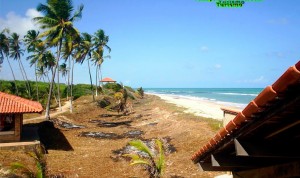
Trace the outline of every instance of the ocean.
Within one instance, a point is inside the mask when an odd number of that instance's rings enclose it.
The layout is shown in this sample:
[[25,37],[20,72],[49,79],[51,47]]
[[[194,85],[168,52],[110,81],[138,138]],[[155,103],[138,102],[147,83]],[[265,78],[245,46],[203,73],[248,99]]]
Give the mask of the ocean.
[[175,97],[188,99],[193,100],[204,100],[219,104],[241,108],[243,108],[260,93],[263,89],[264,88],[144,88],[145,92],[151,94],[167,95]]

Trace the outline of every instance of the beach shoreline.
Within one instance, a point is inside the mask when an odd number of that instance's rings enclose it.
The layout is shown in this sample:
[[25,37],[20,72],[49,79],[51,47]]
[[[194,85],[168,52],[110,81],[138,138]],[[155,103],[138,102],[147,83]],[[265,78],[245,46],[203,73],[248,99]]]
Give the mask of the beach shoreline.
[[223,104],[207,100],[200,99],[200,98],[196,100],[194,98],[193,100],[187,97],[184,97],[176,95],[165,94],[147,93],[148,95],[152,95],[160,97],[163,100],[169,103],[175,104],[176,106],[185,108],[185,113],[190,113],[196,115],[194,116],[199,116],[203,117],[208,118],[219,120],[221,121],[223,118],[223,112],[220,108],[225,108],[238,111],[242,111],[243,108],[240,107],[230,106]]

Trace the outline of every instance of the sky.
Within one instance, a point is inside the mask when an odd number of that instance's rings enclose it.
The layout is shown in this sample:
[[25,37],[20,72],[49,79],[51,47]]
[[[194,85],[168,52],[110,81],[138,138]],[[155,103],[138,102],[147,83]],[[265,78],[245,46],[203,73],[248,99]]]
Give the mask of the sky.
[[[75,22],[74,26],[81,32],[87,32],[91,34],[102,28],[110,39],[108,44],[111,48],[110,59],[105,59],[102,68],[103,77],[109,77],[119,82],[133,87],[156,88],[262,88],[275,82],[286,69],[299,61],[300,37],[300,1],[290,0],[263,0],[259,2],[246,0],[242,8],[221,8],[216,6],[216,2],[205,2],[205,0],[91,0],[72,0],[76,10],[80,3],[84,5],[83,15],[81,20]],[[31,18],[42,15],[35,10],[39,3],[45,4],[47,0],[0,0],[0,31],[7,27],[13,32],[17,32],[23,36],[29,29],[38,29],[37,25],[32,22]],[[87,63],[77,64],[74,69],[74,83],[89,83],[89,79]],[[0,79],[11,80],[12,76],[6,60],[3,62],[0,74]],[[30,67],[25,58],[29,55],[25,53],[22,59],[30,79],[35,80],[33,67]],[[22,79],[17,63],[12,61],[17,79]],[[93,79],[95,84],[95,67],[92,66]]]

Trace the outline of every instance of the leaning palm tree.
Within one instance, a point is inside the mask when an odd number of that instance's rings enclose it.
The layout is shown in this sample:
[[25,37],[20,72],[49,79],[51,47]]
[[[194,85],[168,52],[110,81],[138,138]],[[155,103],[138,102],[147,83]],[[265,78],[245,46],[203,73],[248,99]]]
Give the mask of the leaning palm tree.
[[16,89],[16,94],[19,95],[15,77],[10,61],[8,57],[9,55],[9,39],[5,34],[5,33],[9,33],[9,30],[7,29],[5,29],[0,32],[0,57],[2,61],[4,60],[4,56],[5,56],[9,65],[13,78]]
[[[39,43],[41,43],[41,40],[38,39],[39,32],[34,30],[29,30],[25,36],[24,37],[24,41],[27,48],[27,52],[30,53],[34,53],[38,50],[35,49],[38,48]],[[36,87],[37,101],[39,101],[39,93],[37,79],[38,78],[37,75],[37,61],[34,62],[35,67],[35,71]]]
[[37,8],[38,11],[43,13],[45,15],[42,17],[35,17],[34,20],[39,24],[41,28],[45,30],[39,37],[45,37],[44,43],[48,44],[50,47],[57,46],[57,53],[55,64],[53,68],[53,73],[50,86],[46,109],[46,116],[45,114],[46,119],[50,119],[49,111],[52,91],[55,76],[61,55],[61,52],[63,41],[67,34],[71,34],[79,36],[78,30],[73,26],[73,22],[78,19],[80,19],[82,15],[83,5],[80,6],[78,10],[72,16],[73,9],[73,5],[71,0],[47,0],[47,4],[39,4]]
[[21,60],[21,55],[22,57],[24,49],[21,49],[21,41],[19,37],[21,37],[16,33],[12,33],[9,39],[9,43],[10,45],[9,47],[10,57],[18,61],[21,73],[24,81],[25,81],[27,90],[29,97],[31,97],[31,90],[30,85],[28,80],[27,75]]

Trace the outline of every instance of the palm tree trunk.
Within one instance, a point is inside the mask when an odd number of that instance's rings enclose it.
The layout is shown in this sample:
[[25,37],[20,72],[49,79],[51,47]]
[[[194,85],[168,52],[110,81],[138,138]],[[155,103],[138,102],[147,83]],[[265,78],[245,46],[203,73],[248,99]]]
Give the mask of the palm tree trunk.
[[19,59],[20,64],[22,69],[20,70],[23,70],[26,82],[25,80],[26,84],[27,82],[28,89],[29,97],[33,97],[31,95],[31,88],[27,75],[21,60]]
[[[97,74],[100,74],[100,77],[99,77],[101,81],[102,81],[103,77],[102,79],[102,77],[101,64],[99,67],[99,73]],[[102,82],[101,83],[101,88],[103,86],[103,82]],[[99,83],[100,83],[100,82],[99,81]]]
[[[56,92],[56,88],[57,89],[55,80],[54,79],[52,92],[53,96],[54,100],[55,98],[55,103],[58,104],[58,101],[57,96],[55,90]],[[50,88],[51,83],[49,77],[49,75],[47,75],[48,79],[49,87]],[[53,68],[51,71],[51,72],[53,76]]]
[[72,68],[71,71],[72,69],[71,75],[71,79],[70,94],[70,111],[72,114],[73,110],[73,105],[72,107],[73,103],[72,104],[73,100],[73,94],[72,89],[73,91],[73,76],[74,64],[74,60],[73,58],[72,64]]
[[[60,98],[60,85],[59,81],[60,83],[59,78],[59,67],[57,67],[57,82],[58,80],[57,85],[58,89],[57,90],[58,97],[59,111],[62,111],[61,103]],[[59,66],[59,63],[56,64]]]
[[89,60],[91,59],[86,60],[88,61],[88,66],[90,79],[91,85],[91,90],[93,98],[93,101],[95,101],[95,98],[93,89],[92,78],[91,74]]
[[[53,90],[52,94],[53,92],[53,97],[55,101],[56,105],[58,103],[57,98],[55,92],[55,88],[54,86]],[[50,89],[50,79],[48,74],[47,72],[47,76],[46,74],[48,80],[49,86]],[[54,81],[54,85],[57,85],[55,83]],[[52,74],[53,74],[53,73],[52,72]],[[45,81],[45,80],[44,79],[44,81]],[[49,93],[48,92],[48,94],[49,94]]]
[[[25,80],[25,86],[28,93],[29,95],[29,91],[27,83],[21,66],[20,60],[17,60],[19,65],[20,70],[23,80],[24,82]],[[21,94],[22,96],[22,93]]]
[[39,93],[38,89],[37,76],[37,65],[35,61],[35,73],[36,83],[37,97],[37,101],[39,101]]
[[46,120],[50,120],[50,109],[51,97],[52,93],[53,85],[55,79],[55,75],[59,62],[61,49],[62,43],[62,38],[59,43],[59,46],[57,56],[56,63],[55,63],[51,81],[50,85],[48,98],[46,108],[45,118]]
[[10,69],[12,73],[15,85],[16,89],[16,93],[18,97],[19,96],[18,89],[16,82],[15,76],[13,71],[9,60],[7,56],[6,60],[7,59]]
[[59,68],[57,68],[57,74],[58,72],[57,77],[57,82],[58,80],[57,85],[57,96],[59,107],[59,111],[62,111],[61,103],[60,96],[60,85],[59,81],[60,83],[59,78]]
[[97,78],[98,65],[96,67],[96,96],[98,96],[98,76]]
[[70,72],[71,68],[70,70],[71,64],[71,63],[70,56],[68,60],[69,60],[69,66],[68,75],[68,79],[67,84],[68,82],[67,91],[67,101],[69,98],[70,84]]

